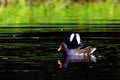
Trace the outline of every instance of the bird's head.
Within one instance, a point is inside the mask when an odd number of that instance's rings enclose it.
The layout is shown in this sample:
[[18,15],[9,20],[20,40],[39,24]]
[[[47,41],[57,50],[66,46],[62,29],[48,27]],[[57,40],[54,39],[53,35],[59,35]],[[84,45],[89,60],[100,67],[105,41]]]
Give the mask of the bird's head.
[[58,51],[67,50],[68,48],[65,42],[62,42],[59,47],[58,50]]

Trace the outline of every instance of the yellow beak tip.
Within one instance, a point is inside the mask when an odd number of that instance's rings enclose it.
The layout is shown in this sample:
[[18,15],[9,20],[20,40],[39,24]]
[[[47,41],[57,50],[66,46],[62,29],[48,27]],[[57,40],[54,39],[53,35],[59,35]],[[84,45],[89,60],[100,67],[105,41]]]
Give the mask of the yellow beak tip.
[[60,49],[57,50],[60,51]]

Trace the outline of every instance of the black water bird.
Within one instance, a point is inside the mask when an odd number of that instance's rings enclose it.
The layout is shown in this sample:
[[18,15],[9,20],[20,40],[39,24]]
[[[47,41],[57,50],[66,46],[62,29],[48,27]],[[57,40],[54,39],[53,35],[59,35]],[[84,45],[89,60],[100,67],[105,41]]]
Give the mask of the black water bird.
[[63,62],[60,62],[60,60],[58,60],[58,64],[60,65],[60,68],[67,68],[69,63],[72,62],[96,62],[96,57],[92,54],[96,49],[97,48],[93,48],[90,46],[86,47],[82,49],[80,47],[73,49],[69,49],[66,43],[64,42],[62,42],[59,47],[58,50],[59,51],[63,51],[63,55],[64,53],[63,58]]

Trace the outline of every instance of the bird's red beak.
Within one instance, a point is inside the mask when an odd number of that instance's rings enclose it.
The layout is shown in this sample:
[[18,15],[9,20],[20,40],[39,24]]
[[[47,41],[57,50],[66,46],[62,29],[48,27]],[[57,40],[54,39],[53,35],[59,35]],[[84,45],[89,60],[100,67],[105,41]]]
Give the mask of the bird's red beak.
[[62,45],[61,43],[58,49],[58,51],[62,50]]

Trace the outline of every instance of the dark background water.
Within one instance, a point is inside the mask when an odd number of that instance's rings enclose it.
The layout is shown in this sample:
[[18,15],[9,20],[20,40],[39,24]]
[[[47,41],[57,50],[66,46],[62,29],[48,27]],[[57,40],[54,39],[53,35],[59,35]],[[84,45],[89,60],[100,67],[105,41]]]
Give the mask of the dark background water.
[[71,33],[72,32],[40,32],[12,33],[4,33],[4,32],[0,34],[0,80],[118,80],[120,75],[120,68],[119,70],[120,64],[120,60],[119,62],[120,56],[120,33],[118,32],[78,32],[81,36],[82,41],[85,43],[90,44],[94,47],[98,47],[95,53],[94,54],[97,58],[97,62],[95,63],[70,63],[67,69],[65,70],[59,69],[57,62],[58,59],[62,59],[62,55],[63,53],[57,51],[59,44],[63,41],[67,41]]

